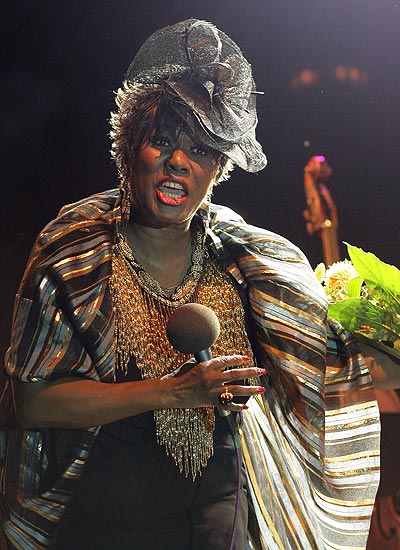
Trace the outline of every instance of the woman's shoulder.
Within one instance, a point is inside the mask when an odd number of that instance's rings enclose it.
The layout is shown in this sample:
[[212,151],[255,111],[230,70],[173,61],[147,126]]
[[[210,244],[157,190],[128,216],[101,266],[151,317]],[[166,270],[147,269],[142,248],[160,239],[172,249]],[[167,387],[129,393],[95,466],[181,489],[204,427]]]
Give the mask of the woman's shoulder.
[[72,242],[81,235],[86,233],[88,236],[99,231],[109,231],[108,226],[113,225],[115,223],[119,210],[117,207],[119,196],[119,189],[112,189],[86,197],[76,202],[68,204],[62,207],[56,217],[46,225],[40,233],[37,240],[36,245],[42,248],[65,240]]
[[56,218],[47,224],[39,234],[32,249],[23,280],[28,278],[34,274],[35,279],[39,280],[50,272],[70,270],[76,269],[87,262],[89,258],[99,264],[103,264],[110,254],[117,217],[119,213],[118,203],[119,189],[113,189],[93,195],[62,207]]
[[88,196],[75,202],[63,206],[60,210],[54,221],[62,220],[66,220],[91,219],[89,220],[101,219],[114,210],[117,200],[119,199],[120,193],[118,188],[114,188]]
[[252,249],[264,255],[279,257],[288,261],[296,261],[308,263],[304,254],[296,245],[286,238],[270,230],[252,225],[247,223],[240,214],[225,206],[213,204],[210,207],[210,229],[224,242],[234,241],[243,245],[247,248]]
[[302,299],[306,300],[309,306],[312,302],[315,306],[315,315],[322,319],[325,315],[326,309],[326,296],[305,255],[296,245],[284,237],[268,230],[247,224],[240,215],[228,208],[213,205],[210,211],[210,228],[221,242],[223,248],[227,249],[247,281],[253,284],[262,285],[266,294],[274,294],[282,299],[282,288],[286,289],[287,300],[289,304],[296,300],[300,303]]

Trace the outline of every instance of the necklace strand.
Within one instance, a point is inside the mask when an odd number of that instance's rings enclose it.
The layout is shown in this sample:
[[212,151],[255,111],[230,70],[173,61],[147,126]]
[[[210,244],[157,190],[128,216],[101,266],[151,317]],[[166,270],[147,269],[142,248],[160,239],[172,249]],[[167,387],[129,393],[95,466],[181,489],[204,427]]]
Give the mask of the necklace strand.
[[[206,251],[202,232],[196,234],[191,267],[183,280],[171,297],[166,296],[158,283],[135,261],[132,251],[121,236],[115,247],[112,262],[112,274],[109,284],[116,320],[117,368],[127,373],[130,358],[134,356],[138,367],[145,379],[165,376],[190,359],[190,356],[177,351],[169,344],[166,334],[166,325],[171,312],[184,303],[197,302],[212,308],[220,319],[221,333],[212,350],[215,356],[238,353],[252,357],[252,353],[245,329],[244,314],[240,299],[232,281],[217,260]],[[185,476],[192,475],[193,479],[202,471],[213,452],[213,435],[215,420],[213,406],[191,409],[163,409],[153,411],[156,427],[157,442],[165,447],[166,453],[172,457],[179,469]]]

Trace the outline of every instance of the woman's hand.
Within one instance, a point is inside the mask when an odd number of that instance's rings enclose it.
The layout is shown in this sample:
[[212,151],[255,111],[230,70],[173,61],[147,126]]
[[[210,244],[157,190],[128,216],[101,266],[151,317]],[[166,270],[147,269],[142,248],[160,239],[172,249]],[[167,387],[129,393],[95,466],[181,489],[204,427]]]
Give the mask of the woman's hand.
[[[110,384],[71,376],[54,381],[14,382],[17,418],[23,428],[85,428],[109,423],[124,418],[157,409],[172,408],[193,408],[207,406],[221,406],[218,399],[227,388],[234,397],[248,396],[265,391],[259,386],[232,385],[236,381],[263,375],[266,370],[255,368],[234,368],[246,362],[247,358],[237,355],[218,357],[196,364],[181,375],[133,382]],[[246,405],[231,403],[226,409],[232,411],[242,411]]]
[[[257,377],[266,374],[266,370],[254,367],[245,368],[241,366],[250,358],[239,355],[216,357],[200,363],[187,362],[178,369],[160,380],[168,380],[170,387],[168,398],[169,405],[164,408],[194,408],[206,406],[216,406],[226,410],[239,412],[247,408],[245,404],[235,403],[235,397],[249,397],[256,394],[264,393],[265,389],[261,386],[248,386],[237,383],[245,379]],[[233,395],[233,402],[222,407],[219,398],[225,391]],[[242,368],[234,368],[239,366]]]

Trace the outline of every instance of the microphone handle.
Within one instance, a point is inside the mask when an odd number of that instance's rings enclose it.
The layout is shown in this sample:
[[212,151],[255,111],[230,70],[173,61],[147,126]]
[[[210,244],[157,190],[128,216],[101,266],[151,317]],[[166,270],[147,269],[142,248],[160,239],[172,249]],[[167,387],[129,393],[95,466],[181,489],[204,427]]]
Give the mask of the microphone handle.
[[201,350],[195,353],[194,352],[194,357],[197,363],[198,363],[212,359],[212,353],[210,348],[206,348],[208,349]]

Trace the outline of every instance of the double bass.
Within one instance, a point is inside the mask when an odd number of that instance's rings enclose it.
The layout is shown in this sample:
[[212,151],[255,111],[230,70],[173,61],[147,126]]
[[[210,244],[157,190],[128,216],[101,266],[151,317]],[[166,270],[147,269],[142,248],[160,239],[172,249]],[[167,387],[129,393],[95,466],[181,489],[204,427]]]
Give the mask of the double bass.
[[325,184],[332,174],[332,169],[327,162],[324,156],[320,155],[311,157],[304,169],[304,189],[306,198],[307,208],[303,213],[306,223],[307,232],[311,235],[315,233],[320,236],[322,244],[324,264],[328,266],[340,260],[338,240],[338,218],[336,206],[333,200],[329,190]]

